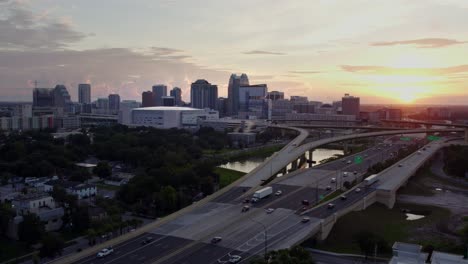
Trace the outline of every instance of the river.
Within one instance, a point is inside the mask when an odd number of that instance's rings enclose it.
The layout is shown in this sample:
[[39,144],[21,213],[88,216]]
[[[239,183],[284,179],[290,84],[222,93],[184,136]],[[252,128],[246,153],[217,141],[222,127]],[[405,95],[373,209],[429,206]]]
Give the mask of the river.
[[[265,161],[268,158],[262,158],[254,157],[246,160],[240,161],[229,162],[225,164],[218,166],[220,167],[247,173],[251,171]],[[313,150],[313,159],[316,163],[313,166],[320,164],[319,162],[325,159],[332,157],[337,154],[343,155],[343,150],[327,149],[319,149],[321,148]],[[308,157],[308,151],[305,156]]]

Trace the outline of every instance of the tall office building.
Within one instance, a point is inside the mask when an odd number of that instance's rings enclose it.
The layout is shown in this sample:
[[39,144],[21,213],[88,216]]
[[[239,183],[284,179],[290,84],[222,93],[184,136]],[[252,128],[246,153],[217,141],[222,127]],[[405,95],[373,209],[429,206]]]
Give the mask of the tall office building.
[[107,98],[98,98],[96,102],[96,107],[102,111],[99,112],[103,113],[107,113],[109,109],[109,99]]
[[165,85],[153,85],[152,88],[154,103],[155,106],[162,106],[162,98],[163,96],[167,96],[167,86]]
[[155,106],[154,101],[155,101],[154,99],[153,92],[151,91],[146,91],[142,93],[142,107],[150,107]]
[[175,98],[172,96],[165,96],[161,98],[163,99],[162,100],[163,106],[176,106],[175,103]]
[[191,104],[193,108],[197,108],[202,109],[207,108],[212,109],[216,109],[216,100],[218,97],[218,89],[216,85],[211,85],[208,81],[204,80],[198,80],[191,84]]
[[268,92],[267,97],[267,99],[269,99],[273,101],[278,100],[284,99],[284,92],[274,91],[270,91],[272,92]]
[[91,102],[91,88],[90,84],[79,84],[78,87],[78,102],[82,104],[90,104]]
[[269,118],[270,114],[269,113],[271,106],[270,104],[271,100],[267,99],[268,89],[266,84],[260,84],[256,85],[239,86],[239,106],[238,117],[251,119],[252,118]]
[[54,95],[53,90],[55,89],[49,88],[35,88],[33,91],[33,107],[53,107],[54,105]]
[[117,94],[109,94],[108,98],[109,106],[109,112],[112,114],[117,114],[119,109],[120,109],[120,96]]
[[359,118],[360,114],[360,98],[358,97],[350,96],[349,94],[345,94],[345,95],[342,99],[341,108],[342,106],[342,114],[345,115],[353,115],[357,118]]
[[54,89],[54,106],[57,107],[61,107],[65,109],[69,106],[71,102],[71,98],[65,86],[63,85],[56,85],[56,86]]
[[175,101],[175,105],[178,106],[182,106],[181,91],[182,90],[178,87],[174,87],[170,92],[170,96],[174,97]]
[[244,73],[240,75],[232,74],[229,81],[228,90],[228,111],[229,115],[237,115],[239,110],[239,87],[242,86],[247,86],[249,85],[249,81],[247,75]]

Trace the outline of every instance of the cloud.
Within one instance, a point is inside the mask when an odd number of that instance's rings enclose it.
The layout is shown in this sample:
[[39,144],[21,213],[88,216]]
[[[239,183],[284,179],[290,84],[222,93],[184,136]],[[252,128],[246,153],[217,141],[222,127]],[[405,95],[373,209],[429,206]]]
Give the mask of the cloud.
[[398,68],[382,66],[362,66],[342,65],[341,68],[345,71],[355,73],[371,74],[384,75],[448,75],[453,74],[464,73],[468,72],[468,65],[461,65],[449,67],[441,68]]
[[274,52],[259,50],[253,50],[249,51],[243,52],[243,54],[250,55],[286,55],[286,53]]
[[0,9],[4,10],[4,16],[0,18],[0,49],[18,50],[33,49],[54,49],[67,47],[69,44],[77,42],[86,37],[86,35],[73,29],[69,21],[62,19],[53,19],[47,16],[38,16],[26,8],[25,4],[20,1],[5,1],[0,3]]
[[289,73],[298,74],[318,74],[323,72],[320,71],[289,71]]
[[[86,82],[91,83],[93,98],[106,96],[110,93],[117,92],[125,99],[141,100],[141,92],[150,89],[154,83],[164,83],[170,87],[175,86],[181,87],[186,100],[188,99],[190,83],[203,77],[212,83],[222,85],[228,83],[230,72],[210,69],[199,65],[174,58],[140,52],[125,48],[109,48],[102,49],[84,50],[80,51],[72,50],[55,51],[51,50],[30,50],[26,51],[6,50],[0,50],[0,94],[3,100],[32,100],[32,86],[29,85],[35,80],[39,80],[39,86],[46,87],[52,87],[58,84],[65,84],[74,100],[76,100],[77,84]],[[226,91],[220,89],[219,94],[224,95]],[[57,65],[66,65],[66,67],[57,67]],[[126,63],[122,67],[122,62]]]
[[415,45],[419,48],[439,48],[448,46],[452,45],[463,44],[468,43],[465,41],[460,41],[452,39],[438,38],[422,38],[424,39],[405,40],[399,41],[377,42],[371,43],[372,46],[385,46],[406,45]]

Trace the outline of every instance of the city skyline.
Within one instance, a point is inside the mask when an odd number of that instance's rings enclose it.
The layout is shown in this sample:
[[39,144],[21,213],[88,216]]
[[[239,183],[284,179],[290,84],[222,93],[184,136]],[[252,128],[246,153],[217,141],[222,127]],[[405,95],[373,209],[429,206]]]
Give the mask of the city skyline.
[[[311,100],[330,102],[347,93],[359,95],[363,104],[386,104],[409,103],[432,104],[467,104],[468,96],[465,90],[468,83],[468,67],[463,56],[468,50],[468,36],[463,27],[468,21],[466,14],[468,4],[463,1],[396,1],[381,3],[370,1],[351,2],[339,1],[297,1],[293,4],[279,1],[241,1],[229,4],[229,9],[220,1],[207,1],[202,7],[186,1],[139,1],[135,2],[113,1],[112,13],[103,21],[101,14],[108,3],[79,2],[47,0],[40,3],[32,1],[0,1],[0,32],[2,36],[0,43],[0,95],[4,101],[31,101],[31,91],[37,79],[39,87],[54,87],[58,84],[65,84],[73,100],[78,102],[78,83],[90,83],[93,88],[93,98],[105,97],[112,93],[118,93],[124,99],[141,100],[141,93],[157,83],[182,88],[182,99],[189,102],[190,84],[199,79],[205,79],[219,87],[219,96],[227,97],[228,77],[233,73],[247,73],[252,83],[266,83],[271,91],[283,91],[287,97],[294,95],[306,96]],[[243,10],[234,15],[228,10]],[[418,16],[423,11],[424,18]]]

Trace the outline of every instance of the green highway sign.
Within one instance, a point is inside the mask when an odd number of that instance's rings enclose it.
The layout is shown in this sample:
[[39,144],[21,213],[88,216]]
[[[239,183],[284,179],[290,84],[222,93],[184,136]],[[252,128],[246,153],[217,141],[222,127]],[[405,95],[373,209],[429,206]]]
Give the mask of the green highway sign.
[[363,160],[362,156],[356,156],[354,160],[354,163],[356,164],[360,164],[364,161]]
[[431,135],[426,138],[430,141],[440,140],[440,137]]
[[411,138],[409,137],[401,137],[400,140],[403,141],[411,141]]
[[320,200],[324,199],[324,195],[320,195],[319,197],[319,201]]

